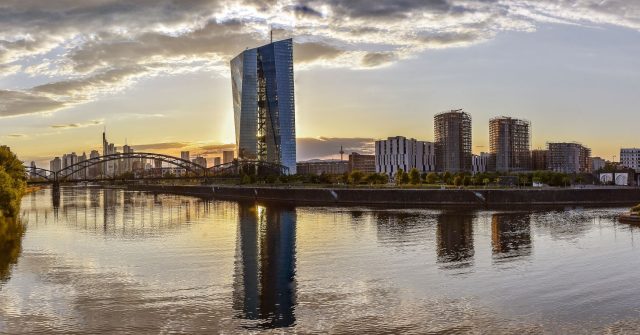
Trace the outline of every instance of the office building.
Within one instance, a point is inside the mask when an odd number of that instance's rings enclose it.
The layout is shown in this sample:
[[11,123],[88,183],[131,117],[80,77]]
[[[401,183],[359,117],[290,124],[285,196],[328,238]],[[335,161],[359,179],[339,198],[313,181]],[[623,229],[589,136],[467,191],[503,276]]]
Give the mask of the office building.
[[434,144],[430,142],[418,141],[412,138],[408,139],[402,136],[390,137],[386,140],[380,140],[375,142],[375,167],[377,173],[384,173],[392,177],[400,170],[407,172],[414,168],[421,172],[435,171],[435,151]]
[[231,61],[231,69],[233,100],[237,150],[239,159],[256,160],[265,161],[283,165],[289,168],[289,173],[296,174],[296,145],[293,58],[293,44],[291,38],[244,51]]
[[50,165],[49,170],[55,173],[56,172],[60,171],[62,168],[62,161],[60,157],[55,157],[54,159],[50,161]]
[[201,156],[198,156],[192,160],[192,162],[201,166],[206,167],[207,167],[207,163],[206,158]]
[[31,161],[30,164],[30,170],[29,174],[30,178],[36,178],[38,177],[37,172],[37,167],[35,161]]
[[490,142],[490,157],[489,168],[494,171],[501,172],[510,172],[527,171],[531,170],[530,135],[530,125],[529,121],[517,119],[509,117],[497,117],[490,120],[489,126]]
[[234,158],[234,151],[230,150],[231,151],[225,151],[227,150],[223,151],[223,164],[229,163],[233,162]]
[[484,152],[479,155],[473,155],[472,158],[472,174],[475,175],[475,174],[487,172],[487,168],[490,158],[491,155],[488,153],[484,153]]
[[[101,175],[102,173],[101,168],[101,164],[95,164],[97,165],[93,165],[88,168],[88,177],[91,178],[95,178]],[[96,150],[92,150],[89,155],[89,159],[96,159],[101,156],[100,155],[98,151]]]
[[590,160],[590,171],[592,172],[596,172],[605,168],[606,162],[605,160],[600,157],[592,157]]
[[349,172],[355,171],[359,171],[365,173],[376,173],[375,159],[375,155],[366,155],[353,152],[349,155],[348,168]]
[[[117,172],[117,161],[112,160],[103,163],[102,170],[104,174],[108,176],[114,176]],[[103,151],[102,155],[105,156],[115,154],[117,153],[116,147],[113,143],[109,143],[106,138],[106,134],[107,133],[103,132]]]
[[436,170],[442,172],[463,172],[472,170],[472,140],[471,135],[472,131],[471,122],[471,116],[460,109],[441,113],[434,116],[435,151],[436,153],[435,161],[436,165]]
[[180,156],[181,159],[183,160],[190,161],[190,152],[188,151],[181,151]]
[[534,171],[538,171],[547,170],[548,168],[548,150],[537,149],[531,151],[532,170]]
[[348,162],[339,160],[313,160],[315,161],[299,162],[297,164],[297,169],[296,167],[297,174],[305,175],[309,175],[313,174],[315,175],[326,174],[335,175],[342,174],[348,171]]
[[548,169],[555,172],[568,173],[578,173],[589,172],[590,168],[590,149],[578,143],[557,142],[555,143],[548,143]]
[[624,148],[620,150],[620,164],[628,168],[633,169],[637,172],[640,172],[640,148]]

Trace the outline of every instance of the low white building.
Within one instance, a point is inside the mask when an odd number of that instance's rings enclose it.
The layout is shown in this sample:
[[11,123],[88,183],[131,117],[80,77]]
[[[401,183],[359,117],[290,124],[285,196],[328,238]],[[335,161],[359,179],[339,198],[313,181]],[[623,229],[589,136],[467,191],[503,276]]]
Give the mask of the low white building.
[[400,136],[390,137],[386,140],[380,140],[375,142],[375,165],[377,173],[384,173],[392,177],[400,170],[407,172],[414,168],[421,172],[428,172],[435,171],[435,148],[433,142],[420,141],[413,139]]
[[636,172],[640,172],[640,148],[624,148],[620,150],[620,164],[628,168],[634,169]]

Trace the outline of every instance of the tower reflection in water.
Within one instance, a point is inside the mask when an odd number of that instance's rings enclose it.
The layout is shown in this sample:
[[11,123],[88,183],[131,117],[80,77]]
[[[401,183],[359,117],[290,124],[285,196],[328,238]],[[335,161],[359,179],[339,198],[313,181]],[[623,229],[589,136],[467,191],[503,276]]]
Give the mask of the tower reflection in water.
[[492,250],[494,257],[503,259],[520,257],[530,255],[532,242],[531,233],[531,215],[528,213],[496,213],[492,215],[491,225],[492,237]]
[[437,261],[445,268],[463,268],[471,266],[473,263],[474,252],[473,231],[473,215],[464,213],[446,213],[439,214],[438,219],[436,235],[437,235]]
[[234,281],[233,306],[241,318],[258,321],[257,326],[261,328],[272,328],[292,326],[295,322],[294,308],[296,301],[295,265],[296,261],[296,213],[294,209],[258,206],[254,204],[240,203],[238,213],[238,231]]

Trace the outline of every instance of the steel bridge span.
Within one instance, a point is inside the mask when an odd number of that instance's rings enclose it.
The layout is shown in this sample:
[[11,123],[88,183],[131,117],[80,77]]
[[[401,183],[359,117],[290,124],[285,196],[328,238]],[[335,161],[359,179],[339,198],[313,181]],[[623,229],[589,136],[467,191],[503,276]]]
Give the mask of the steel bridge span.
[[[278,174],[276,175],[288,174],[288,167],[278,164],[254,160],[236,160],[232,162],[218,165],[210,167],[206,167],[193,162],[176,157],[167,155],[154,153],[135,152],[133,153],[118,153],[91,158],[68,166],[58,171],[53,171],[41,168],[25,166],[25,172],[30,182],[52,183],[56,184],[60,182],[73,181],[95,181],[114,180],[118,177],[101,175],[95,178],[78,177],[79,174],[83,174],[91,167],[104,164],[111,161],[133,160],[138,159],[161,161],[175,167],[184,169],[189,175],[183,178],[203,178],[223,176],[236,176],[242,173],[269,174]],[[178,179],[175,177],[151,177],[135,178],[128,178],[129,179]]]

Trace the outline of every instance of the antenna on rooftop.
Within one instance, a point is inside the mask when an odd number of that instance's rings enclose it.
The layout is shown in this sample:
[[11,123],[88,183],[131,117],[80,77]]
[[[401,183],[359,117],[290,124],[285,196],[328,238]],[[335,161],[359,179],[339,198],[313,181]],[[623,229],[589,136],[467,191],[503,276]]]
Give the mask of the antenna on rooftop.
[[271,27],[270,32],[270,43],[273,43],[273,30]]

